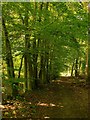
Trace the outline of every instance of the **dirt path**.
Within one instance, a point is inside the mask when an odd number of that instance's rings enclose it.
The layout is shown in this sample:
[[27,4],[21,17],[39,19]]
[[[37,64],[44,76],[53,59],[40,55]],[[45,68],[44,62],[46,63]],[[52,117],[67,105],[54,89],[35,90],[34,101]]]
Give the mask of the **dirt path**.
[[36,117],[40,117],[40,116],[44,118],[46,117],[55,118],[83,118],[87,117],[88,104],[88,100],[87,91],[83,88],[73,86],[73,88],[70,84],[62,83],[63,84],[59,83],[52,83],[50,87],[45,90],[43,94],[39,92],[37,93],[39,93],[37,99],[38,97],[38,108],[37,106],[36,111],[38,111],[35,115]]
[[[36,90],[31,93],[27,93],[25,97],[25,102],[24,99],[21,103],[17,101],[18,104],[14,104],[18,106],[14,109],[16,113],[15,115],[11,114],[8,116],[17,117],[23,117],[40,118],[73,118],[86,118],[89,116],[87,115],[88,109],[88,91],[85,87],[81,87],[74,85],[69,84],[71,83],[61,82],[54,82],[49,85],[50,86],[46,85],[45,88]],[[8,110],[9,112],[10,114],[10,110]],[[21,105],[18,105],[19,104]]]

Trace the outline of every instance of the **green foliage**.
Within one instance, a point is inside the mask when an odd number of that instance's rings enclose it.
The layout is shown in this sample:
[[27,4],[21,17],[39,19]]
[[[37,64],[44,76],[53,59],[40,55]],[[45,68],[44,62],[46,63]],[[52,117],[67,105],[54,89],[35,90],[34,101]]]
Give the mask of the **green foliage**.
[[[28,78],[28,83],[31,84],[31,81],[34,81],[36,76],[36,79],[42,79],[38,77],[42,74],[41,77],[43,76],[45,77],[48,73],[54,76],[59,76],[61,72],[67,71],[68,67],[71,69],[72,65],[76,58],[81,58],[82,60],[85,59],[85,53],[87,46],[87,19],[88,21],[87,13],[85,5],[85,3],[82,4],[78,3],[62,2],[58,3],[54,2],[42,3],[36,3],[32,2],[34,3],[3,3],[2,11],[3,13],[3,18],[5,19],[5,23],[7,28],[9,41],[10,41],[11,48],[14,64],[14,70],[17,77],[19,75],[18,71],[20,70],[21,76],[26,79],[19,78],[20,79],[15,79],[16,82],[25,82]],[[5,62],[6,54],[4,32],[3,35],[3,52],[4,60]],[[25,54],[27,59],[27,62],[26,60],[27,66],[23,61],[22,63],[21,70],[20,68],[21,58],[23,54],[24,56]],[[8,79],[10,80],[6,80],[6,82],[11,83],[9,82],[13,83],[14,79]],[[25,64],[27,68],[27,71],[25,70]],[[26,78],[25,77],[25,73],[27,74]],[[85,67],[81,69],[85,69]],[[37,73],[35,71],[36,69]],[[25,61],[25,56],[24,57]],[[83,62],[82,65],[83,67]]]

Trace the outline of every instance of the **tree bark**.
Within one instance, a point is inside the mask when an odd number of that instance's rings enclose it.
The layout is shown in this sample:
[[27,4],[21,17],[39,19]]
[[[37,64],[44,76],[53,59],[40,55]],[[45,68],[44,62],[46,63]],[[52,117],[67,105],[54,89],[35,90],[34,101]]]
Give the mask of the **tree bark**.
[[71,78],[73,76],[74,64],[74,63],[73,61],[71,72]]
[[21,61],[18,74],[18,78],[20,78],[20,76],[22,65],[23,60],[24,56],[24,54],[21,59]]
[[[25,7],[25,16],[24,20],[25,30],[25,51],[24,60],[24,64],[25,72],[24,73],[26,81],[26,89],[28,90],[32,89],[31,81],[32,75],[32,67],[31,63],[32,65],[31,58],[31,57],[29,53],[30,49],[30,45],[31,47],[30,42],[30,37],[29,39],[30,35],[29,32],[30,34],[30,32],[28,28],[28,21],[29,17],[28,14],[28,10],[26,6]],[[26,3],[25,5],[27,5]]]
[[90,86],[90,3],[89,5],[88,8],[89,6],[88,17],[88,45],[87,58],[88,61],[87,66],[87,79],[86,80],[87,84],[89,84]]
[[78,59],[76,59],[75,68],[75,77],[78,77]]
[[2,16],[2,23],[5,35],[5,40],[6,54],[6,60],[7,66],[8,76],[11,78],[15,78],[14,68],[13,59],[11,51],[11,47],[10,42],[8,36],[8,32],[6,27],[4,18]]

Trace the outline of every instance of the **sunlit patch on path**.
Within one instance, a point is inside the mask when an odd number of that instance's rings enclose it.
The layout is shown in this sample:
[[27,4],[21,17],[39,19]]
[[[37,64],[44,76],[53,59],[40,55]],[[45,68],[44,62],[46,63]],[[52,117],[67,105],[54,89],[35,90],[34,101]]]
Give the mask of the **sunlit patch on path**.
[[60,102],[58,105],[51,103],[47,104],[49,103],[42,103],[40,102],[35,105],[41,106],[52,107],[62,107],[63,108],[65,106],[60,105]]

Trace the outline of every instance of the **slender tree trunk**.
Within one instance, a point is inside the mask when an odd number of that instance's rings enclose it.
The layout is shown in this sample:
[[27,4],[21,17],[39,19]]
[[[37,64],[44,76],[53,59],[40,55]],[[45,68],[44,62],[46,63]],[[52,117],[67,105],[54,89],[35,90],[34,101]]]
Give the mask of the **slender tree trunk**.
[[[28,10],[26,6],[25,5],[26,11],[24,20],[24,24],[26,28],[25,31],[25,51],[24,60],[24,64],[25,72],[24,70],[26,82],[26,89],[28,90],[32,89],[31,81],[32,75],[33,74],[32,71],[32,67],[31,63],[32,65],[31,58],[31,57],[29,53],[30,49],[30,36],[29,32],[30,32],[28,29],[28,21],[29,17],[28,14]],[[26,5],[27,5],[27,4],[26,3]]]
[[39,83],[44,84],[45,82],[45,67],[44,58],[44,54],[42,53],[40,57],[41,57],[40,62],[40,68],[39,77],[41,82]]
[[45,50],[44,61],[45,71],[44,69],[45,78],[44,78],[46,83],[49,83],[49,73],[48,75],[49,69],[49,53],[48,49],[49,51],[48,45],[49,44],[47,39],[47,42],[45,39]]
[[20,76],[22,65],[23,60],[24,56],[24,54],[21,59],[21,61],[18,74],[18,78],[20,78]]
[[[50,50],[50,51],[49,55],[50,53],[49,64],[49,79],[52,80],[53,78],[53,51]],[[52,47],[54,46],[50,45],[51,48],[54,48]]]
[[4,18],[2,16],[2,23],[5,35],[5,39],[6,53],[6,57],[7,69],[9,77],[14,78],[15,78],[14,67],[13,63],[13,59],[11,51],[11,47],[10,42],[8,36],[7,28],[6,27]]
[[[42,84],[49,82],[48,73],[48,60],[49,62],[48,56],[48,52],[47,51],[49,42],[48,44],[48,40],[45,39],[47,38],[43,39],[43,41],[41,41],[41,48],[45,48],[44,49],[41,53],[41,57],[40,70],[40,75],[39,75],[42,82]],[[43,6],[46,11],[45,13],[47,16],[48,12],[48,5],[49,3],[48,2],[43,5],[45,6]],[[45,21],[47,18],[44,19],[44,20]]]
[[37,52],[39,51],[35,50],[37,49],[36,38],[34,38],[33,45],[33,51],[35,49],[34,53],[33,56],[33,74],[34,84],[34,88],[37,88],[38,84],[37,86],[38,83],[37,82],[38,77],[37,76],[37,63],[38,53]]
[[28,69],[27,67],[28,71],[27,69],[28,73],[28,90],[32,90],[33,88],[33,68],[32,63],[30,55],[27,62],[28,62],[27,66],[28,64]]
[[[45,71],[46,73],[45,68],[45,51],[43,50],[41,51],[40,52],[40,65],[39,78],[39,83],[43,85],[45,82],[46,76],[45,73],[46,75]],[[40,48],[44,48],[45,50],[45,39],[43,40],[40,39],[39,42]],[[42,8],[44,8],[44,4],[42,3],[41,2],[39,10],[40,10],[41,12]],[[39,16],[39,22],[41,22],[41,16]]]
[[[34,34],[33,45],[33,52],[34,50],[33,57],[33,88],[37,88],[38,86],[38,75],[37,77],[38,73],[37,75],[38,69],[37,71],[37,66],[38,52],[38,48],[37,50],[38,47],[36,38],[36,34]],[[34,17],[33,26],[35,24],[36,20],[36,13],[37,7],[37,3],[35,1],[34,6]]]
[[74,63],[73,61],[71,72],[71,78],[73,75],[74,67]]
[[88,77],[88,50],[87,48],[86,55],[86,74]]
[[81,72],[81,59],[80,57],[79,64],[79,69],[78,73],[80,76]]
[[[45,74],[46,78],[45,76],[46,82],[47,83],[49,83],[49,73],[48,75],[49,69],[49,41],[45,39],[45,50],[46,48],[45,53]],[[47,1],[45,8],[46,6],[46,10],[47,12],[45,13],[48,13],[48,9],[49,3]]]
[[[49,52],[47,50],[46,54],[45,58],[46,56],[46,80],[48,84],[49,82]],[[48,47],[47,45],[47,48],[49,51]]]
[[[28,47],[27,44],[28,34],[25,34],[25,49],[24,62],[24,74],[26,82],[25,85],[26,83],[26,90],[28,87],[28,75],[27,70],[28,66],[27,61],[27,53],[28,49],[27,51]],[[27,18],[25,21],[26,24],[24,25],[27,27],[26,25],[27,25],[26,21],[27,23]],[[28,32],[27,30],[26,33]]]
[[90,85],[90,4],[89,2],[88,9],[88,45],[87,58],[88,62],[87,69],[87,80],[86,81],[88,82],[86,83]]
[[75,68],[75,77],[78,77],[78,59],[76,59]]

